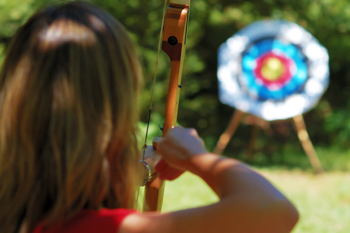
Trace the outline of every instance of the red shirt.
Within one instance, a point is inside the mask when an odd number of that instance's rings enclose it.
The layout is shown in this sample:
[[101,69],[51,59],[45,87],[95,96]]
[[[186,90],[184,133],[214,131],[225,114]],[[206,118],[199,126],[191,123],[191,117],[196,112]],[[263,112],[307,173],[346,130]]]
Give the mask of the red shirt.
[[124,218],[128,215],[136,212],[135,210],[123,209],[106,209],[104,208],[100,210],[84,210],[71,219],[55,224],[51,227],[49,229],[45,229],[40,225],[36,227],[33,233],[117,233],[120,225]]

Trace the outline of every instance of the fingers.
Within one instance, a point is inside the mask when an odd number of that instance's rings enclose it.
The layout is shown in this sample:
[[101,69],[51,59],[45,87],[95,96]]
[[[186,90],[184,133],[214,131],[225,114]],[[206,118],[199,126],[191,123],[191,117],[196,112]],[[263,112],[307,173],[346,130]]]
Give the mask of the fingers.
[[168,166],[166,162],[162,159],[157,163],[157,166],[156,164],[155,168],[158,173],[162,173],[166,168]]
[[164,177],[164,180],[168,180],[171,181],[176,179],[184,173],[185,172],[174,169],[170,168],[173,169],[166,174],[168,175]]
[[154,154],[158,152],[154,149],[153,148],[152,146],[148,146],[144,149],[145,157],[146,158],[150,157]]
[[158,141],[158,146],[160,147],[161,151],[172,149],[174,152],[178,150],[187,151],[192,151],[192,149],[201,149],[197,147],[199,146],[204,148],[204,141],[198,136],[198,132],[193,128],[192,128],[173,127],[175,128],[170,129],[165,137]]
[[187,129],[179,127],[176,127],[168,131],[167,135],[158,141],[157,152],[161,155],[163,160],[167,163],[167,166],[161,163],[157,166],[160,171],[161,177],[165,179],[175,179],[185,171],[191,168],[192,158],[193,157],[207,152],[205,148],[203,140],[199,137],[197,131],[194,129]]
[[164,160],[161,160],[156,166],[156,168],[155,168],[158,173],[160,178],[163,180],[173,180],[177,178],[183,174],[183,171],[178,170],[169,166]]
[[193,136],[198,137],[198,133],[196,129],[192,128],[189,128],[187,129],[189,134]]

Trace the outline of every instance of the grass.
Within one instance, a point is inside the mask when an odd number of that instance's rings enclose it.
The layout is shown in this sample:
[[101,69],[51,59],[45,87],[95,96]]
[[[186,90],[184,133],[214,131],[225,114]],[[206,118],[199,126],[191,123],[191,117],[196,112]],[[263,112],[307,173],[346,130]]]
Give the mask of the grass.
[[[302,217],[293,232],[294,233],[350,233],[350,174],[343,172],[332,172],[317,176],[311,173],[298,170],[291,171],[280,169],[263,169],[257,169],[286,195],[297,207]],[[217,201],[217,197],[206,185],[202,180],[191,174],[187,173],[175,181],[166,183],[163,210],[165,212],[177,210],[209,204]]]
[[300,213],[301,218],[299,223],[293,232],[296,233],[302,233],[306,232],[311,233],[345,233],[350,232],[350,174],[337,172],[329,173],[318,176],[308,173],[297,171],[279,171],[261,170],[261,172],[266,177],[288,196],[291,201],[296,205]]

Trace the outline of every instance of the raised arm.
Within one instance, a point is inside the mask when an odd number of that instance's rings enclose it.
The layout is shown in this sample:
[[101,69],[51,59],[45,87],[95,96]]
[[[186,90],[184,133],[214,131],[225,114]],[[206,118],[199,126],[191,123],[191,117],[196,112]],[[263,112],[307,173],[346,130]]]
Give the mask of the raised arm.
[[223,157],[207,152],[201,140],[194,129],[185,129],[177,127],[171,130],[166,137],[159,142],[158,152],[166,162],[156,168],[163,179],[171,178],[173,172],[177,170],[190,172],[199,176],[210,186],[220,199],[218,203],[202,207],[162,214],[158,213],[142,213],[131,215],[124,220],[120,232],[179,232],[183,233],[198,232],[204,233],[208,232],[223,233],[227,232],[252,233],[274,233],[291,232],[298,219],[298,213],[294,206],[270,183],[264,178],[237,160]]

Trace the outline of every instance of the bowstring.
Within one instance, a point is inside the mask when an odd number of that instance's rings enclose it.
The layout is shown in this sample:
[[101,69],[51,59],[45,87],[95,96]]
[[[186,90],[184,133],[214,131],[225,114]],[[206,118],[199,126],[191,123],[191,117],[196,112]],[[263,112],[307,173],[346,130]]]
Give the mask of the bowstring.
[[[156,61],[154,74],[152,87],[150,103],[148,114],[147,124],[145,138],[143,148],[142,146],[143,153],[142,157],[142,161],[144,161],[145,157],[145,153],[147,146],[147,141],[149,129],[151,115],[153,102],[154,92],[155,84],[157,76],[158,65],[160,52],[161,51],[162,41],[162,37],[163,35],[166,11],[168,3],[168,0],[164,0],[163,12],[162,19],[161,27],[159,35],[159,41],[158,45]],[[140,188],[139,188],[137,192],[137,195],[136,200],[139,200]]]
[[163,12],[161,28],[159,36],[159,39],[158,48],[156,61],[154,74],[152,87],[150,103],[148,114],[147,126],[146,131],[145,139],[143,147],[143,153],[142,160],[146,159],[145,158],[145,151],[147,147],[147,139],[149,130],[150,120],[152,109],[154,93],[155,84],[156,80],[158,67],[159,57],[160,52],[162,43],[162,38],[163,34],[165,17],[166,13],[167,5],[168,0],[164,0]]

